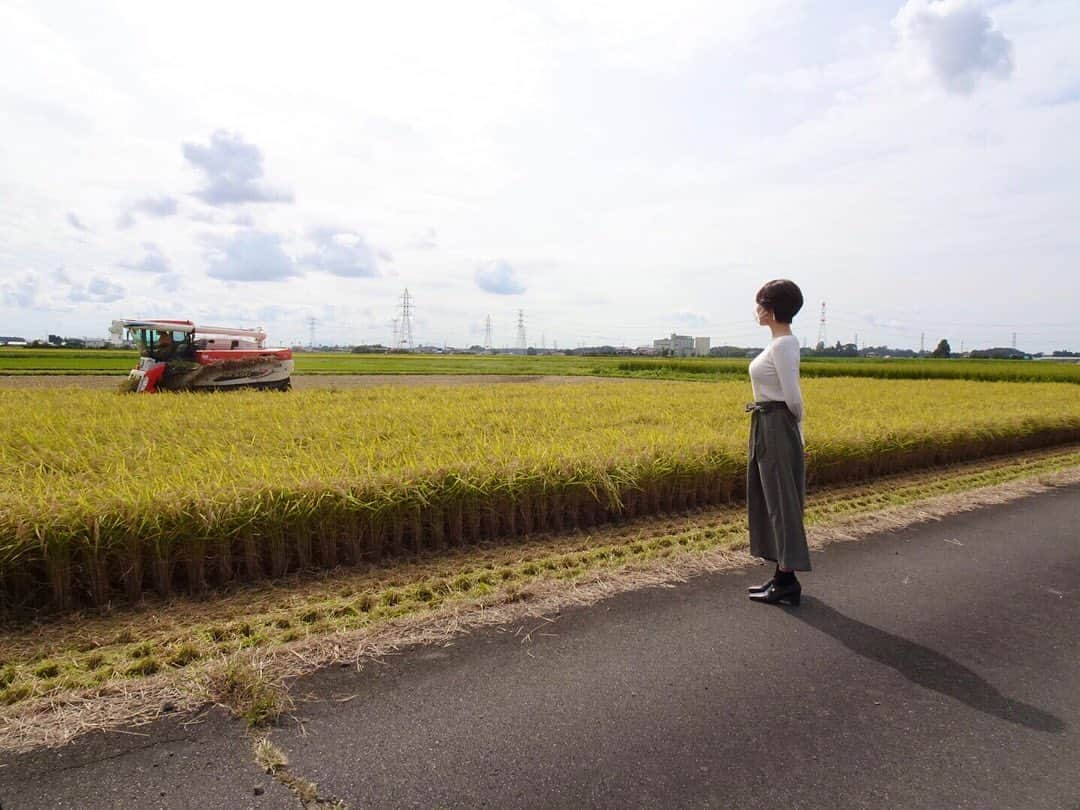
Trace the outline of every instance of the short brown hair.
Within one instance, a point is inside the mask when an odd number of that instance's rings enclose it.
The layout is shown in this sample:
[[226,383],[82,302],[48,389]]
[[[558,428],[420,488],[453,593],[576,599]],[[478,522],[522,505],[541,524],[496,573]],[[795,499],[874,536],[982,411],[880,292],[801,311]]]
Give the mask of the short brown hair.
[[756,295],[756,302],[763,307],[769,309],[777,321],[783,323],[790,323],[803,306],[804,300],[801,290],[794,282],[784,279],[770,281],[761,287]]

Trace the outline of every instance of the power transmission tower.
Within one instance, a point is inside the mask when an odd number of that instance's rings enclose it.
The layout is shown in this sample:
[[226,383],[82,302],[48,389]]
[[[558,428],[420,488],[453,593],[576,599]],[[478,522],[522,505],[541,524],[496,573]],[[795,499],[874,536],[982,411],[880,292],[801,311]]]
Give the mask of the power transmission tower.
[[398,347],[398,329],[399,319],[395,317],[392,321],[393,326],[392,339],[390,345],[390,351],[395,351]]
[[400,327],[397,344],[397,348],[404,351],[411,351],[413,347],[412,318],[413,300],[410,295],[408,289],[406,288],[401,298]]
[[523,310],[519,309],[517,329],[517,349],[524,351],[527,349],[527,344]]
[[925,332],[921,332],[920,337],[920,354],[923,354],[925,350]]
[[821,305],[821,310],[818,335],[817,340],[817,349],[819,350],[824,349],[827,338],[826,307],[826,302],[823,301]]
[[315,328],[318,320],[313,316],[309,316],[307,319],[309,330],[309,349],[313,349],[315,344]]
[[484,351],[491,351],[492,347],[492,322],[490,314],[486,316],[485,323]]
[[1012,336],[1012,348],[1015,349],[1017,348],[1017,333],[1013,331]]

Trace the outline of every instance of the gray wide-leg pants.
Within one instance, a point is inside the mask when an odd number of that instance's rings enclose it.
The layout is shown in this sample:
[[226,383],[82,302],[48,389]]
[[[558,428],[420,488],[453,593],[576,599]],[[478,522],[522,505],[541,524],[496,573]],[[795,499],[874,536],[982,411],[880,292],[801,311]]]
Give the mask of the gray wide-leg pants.
[[747,473],[747,498],[750,546],[750,553],[754,556],[777,562],[782,568],[798,571],[810,571],[811,566],[803,519],[805,499],[805,462],[797,421],[792,413],[782,405],[752,412]]

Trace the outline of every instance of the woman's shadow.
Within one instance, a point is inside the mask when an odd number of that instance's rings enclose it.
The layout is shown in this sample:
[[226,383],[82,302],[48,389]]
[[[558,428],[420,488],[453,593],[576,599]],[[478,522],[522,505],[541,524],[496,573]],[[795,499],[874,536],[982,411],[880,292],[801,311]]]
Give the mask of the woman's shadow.
[[1061,734],[1067,727],[1064,721],[1034,706],[1004,696],[975,672],[940,653],[847,616],[812,596],[802,596],[802,608],[786,610],[789,615],[834,638],[858,655],[891,667],[912,682],[950,697],[986,714],[1039,731]]

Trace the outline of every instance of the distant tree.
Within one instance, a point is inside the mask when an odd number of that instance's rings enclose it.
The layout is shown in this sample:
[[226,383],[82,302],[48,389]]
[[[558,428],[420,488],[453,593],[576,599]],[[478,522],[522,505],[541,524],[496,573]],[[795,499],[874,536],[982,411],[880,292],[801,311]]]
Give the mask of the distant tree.
[[942,339],[934,350],[931,356],[938,358],[947,358],[951,356],[951,348],[949,343],[946,339]]

